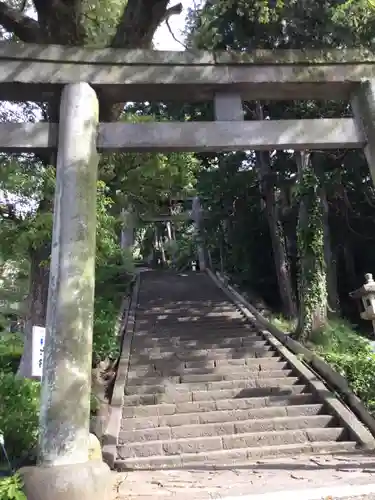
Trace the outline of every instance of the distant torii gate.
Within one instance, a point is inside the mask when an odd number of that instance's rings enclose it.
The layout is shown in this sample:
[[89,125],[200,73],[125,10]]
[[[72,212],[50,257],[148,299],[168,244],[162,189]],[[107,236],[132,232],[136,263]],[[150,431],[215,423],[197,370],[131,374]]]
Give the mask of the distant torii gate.
[[[134,236],[136,221],[138,218],[143,222],[149,222],[153,223],[160,222],[165,222],[168,226],[169,239],[172,239],[170,223],[174,221],[192,221],[194,224],[194,231],[197,243],[197,256],[199,264],[199,269],[203,272],[206,268],[206,263],[205,252],[202,235],[202,222],[205,215],[201,206],[200,199],[197,195],[191,199],[192,203],[192,209],[183,211],[177,214],[161,214],[155,215],[145,214],[137,216],[131,209],[122,209],[121,213],[123,221],[121,233],[121,246],[123,249],[130,248],[134,245]],[[190,200],[190,198],[186,198],[186,200]]]
[[[4,41],[0,46],[0,100],[48,102],[61,95],[59,124],[43,123],[0,123],[0,152],[28,152],[57,149],[56,186],[50,279],[40,417],[39,465],[24,472],[28,500],[40,500],[106,498],[109,492],[104,479],[105,467],[88,461],[89,419],[95,256],[96,208],[96,190],[98,151],[122,151],[135,152],[269,150],[292,149],[296,150],[350,148],[364,149],[373,180],[375,176],[375,55],[366,50],[293,51],[254,51],[250,53],[183,53],[13,44]],[[214,101],[215,121],[201,122],[123,123],[99,123],[99,100],[103,95],[107,103],[134,101]],[[288,100],[293,99],[351,100],[354,118],[337,119],[244,121],[242,102],[246,100]]]

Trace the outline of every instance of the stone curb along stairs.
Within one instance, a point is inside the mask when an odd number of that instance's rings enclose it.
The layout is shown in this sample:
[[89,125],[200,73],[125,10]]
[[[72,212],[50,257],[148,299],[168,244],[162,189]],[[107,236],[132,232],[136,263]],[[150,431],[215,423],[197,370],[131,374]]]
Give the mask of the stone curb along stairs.
[[258,327],[254,316],[226,285],[211,272],[177,274],[169,271],[147,271],[140,273],[133,295],[128,330],[125,334],[120,364],[123,368],[116,378],[114,417],[108,426],[103,455],[111,467],[118,470],[221,466],[238,464],[261,458],[303,454],[316,454],[375,449],[374,437],[355,415],[333,394],[321,380],[267,329]]

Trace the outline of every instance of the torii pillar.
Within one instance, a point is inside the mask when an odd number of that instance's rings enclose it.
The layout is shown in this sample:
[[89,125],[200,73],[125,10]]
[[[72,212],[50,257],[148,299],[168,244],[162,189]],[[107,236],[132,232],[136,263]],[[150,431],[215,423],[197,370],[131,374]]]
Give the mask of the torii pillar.
[[199,265],[201,271],[205,271],[206,267],[205,253],[203,243],[201,227],[202,225],[202,210],[199,198],[198,196],[194,196],[192,204],[192,219],[194,220],[195,228],[195,233],[197,241],[197,249]]
[[357,124],[365,133],[367,139],[367,143],[364,149],[365,156],[368,164],[373,183],[375,186],[375,79],[362,82],[354,92],[351,101],[351,105],[354,118]]
[[121,235],[121,241],[120,243],[121,249],[131,249],[134,244],[134,239],[135,225],[134,223],[135,215],[131,207],[128,209],[123,208],[121,211],[122,224]]
[[27,500],[109,500],[111,493],[110,470],[103,461],[89,461],[89,432],[95,269],[96,229],[96,202],[98,158],[96,143],[99,109],[96,93],[87,83],[78,83],[65,86],[61,97],[52,244],[46,327],[46,335],[41,395],[38,460],[37,466],[21,469]]

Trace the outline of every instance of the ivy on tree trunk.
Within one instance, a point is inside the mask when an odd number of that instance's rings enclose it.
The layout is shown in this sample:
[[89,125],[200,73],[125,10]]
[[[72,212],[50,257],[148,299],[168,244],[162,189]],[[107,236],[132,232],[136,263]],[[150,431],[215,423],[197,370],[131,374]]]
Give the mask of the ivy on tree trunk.
[[327,295],[326,272],[324,245],[324,217],[319,178],[314,168],[311,156],[307,151],[299,155],[298,159],[299,181],[299,209],[297,229],[297,240],[299,267],[299,311],[296,335],[298,339],[304,341],[308,340],[315,331],[323,327],[327,320]]

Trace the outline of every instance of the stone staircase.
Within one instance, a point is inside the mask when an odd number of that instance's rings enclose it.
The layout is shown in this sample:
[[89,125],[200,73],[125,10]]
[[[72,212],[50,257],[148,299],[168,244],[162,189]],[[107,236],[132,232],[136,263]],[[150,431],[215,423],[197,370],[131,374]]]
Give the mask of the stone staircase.
[[118,439],[115,469],[152,469],[206,465],[230,465],[260,458],[308,453],[331,453],[352,451],[358,447],[358,441],[344,421],[333,414],[308,381],[246,320],[217,285],[204,273],[175,274],[170,272],[149,271],[142,273],[124,400],[121,429]]

